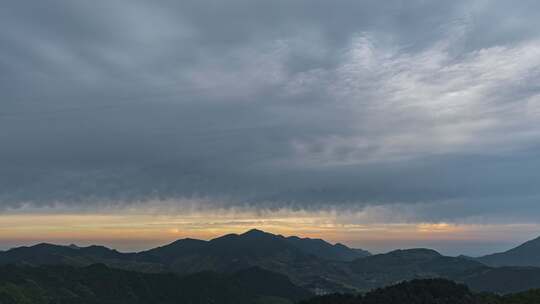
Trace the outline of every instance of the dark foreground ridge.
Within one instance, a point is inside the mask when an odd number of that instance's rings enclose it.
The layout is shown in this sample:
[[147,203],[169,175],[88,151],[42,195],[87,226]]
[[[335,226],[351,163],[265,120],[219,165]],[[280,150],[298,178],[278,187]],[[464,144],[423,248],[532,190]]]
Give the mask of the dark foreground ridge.
[[285,276],[257,268],[251,268],[232,274],[221,274],[210,272],[205,272],[182,276],[170,273],[152,274],[112,269],[100,263],[86,267],[79,268],[67,266],[41,266],[35,267],[10,265],[0,267],[0,304],[168,304],[179,303],[202,304],[391,304],[529,304],[540,303],[540,290],[536,290],[503,296],[495,294],[473,292],[465,285],[442,279],[412,280],[362,294],[331,294],[315,297],[309,292],[292,284]]
[[459,284],[443,279],[427,279],[425,280],[415,280],[372,291],[364,295],[342,294],[331,294],[312,298],[308,300],[301,301],[300,304],[531,304],[540,303],[540,290],[532,290],[522,293],[503,296],[485,293],[473,293],[465,285]]
[[113,269],[101,264],[79,268],[67,266],[45,266],[33,267],[12,265],[0,267],[0,304],[103,304],[190,303],[195,304],[218,303],[228,304],[259,303],[289,303],[312,296],[310,292],[292,284],[287,277],[258,268],[250,268],[231,274],[220,274],[212,272],[202,272],[181,277],[172,273],[149,274]]

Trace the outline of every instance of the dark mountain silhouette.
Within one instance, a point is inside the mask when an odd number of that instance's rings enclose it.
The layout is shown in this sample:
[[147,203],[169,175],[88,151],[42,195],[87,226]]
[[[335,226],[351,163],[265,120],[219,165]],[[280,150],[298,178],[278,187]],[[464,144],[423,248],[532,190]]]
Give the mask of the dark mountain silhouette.
[[355,259],[365,257],[371,255],[368,251],[360,249],[352,249],[342,244],[338,243],[333,245],[321,239],[300,238],[295,236],[292,236],[285,239],[289,242],[289,243],[307,253],[326,259],[340,261],[351,261]]
[[359,280],[357,284],[373,288],[390,285],[405,280],[433,278],[443,278],[465,283],[475,291],[485,291],[501,293],[518,292],[540,287],[540,268],[530,267],[513,267],[495,268],[487,266],[477,261],[458,257],[450,257],[444,256],[433,250],[427,249],[412,249],[408,250],[398,250],[385,254],[375,255],[354,261],[351,265],[352,270],[362,278],[362,284]]
[[[96,263],[103,263],[116,268],[149,272],[171,271],[181,274],[187,274],[204,271],[213,271],[229,273],[255,266],[274,271],[289,276],[296,284],[315,286],[319,288],[335,290],[351,290],[343,286],[343,282],[351,281],[346,275],[347,266],[344,262],[320,257],[317,253],[336,258],[338,254],[345,256],[344,252],[349,252],[346,258],[351,258],[355,250],[342,246],[337,246],[308,239],[295,238],[291,239],[257,230],[251,230],[242,234],[230,234],[207,241],[188,239],[179,240],[167,245],[137,253],[122,253],[103,247],[81,247],[50,245],[37,245],[29,247],[21,247],[0,253],[0,264],[51,265],[60,264],[78,266],[86,266]],[[312,242],[323,248],[318,252]],[[302,245],[309,242],[307,246]],[[359,256],[364,255],[355,253]]]
[[[317,282],[316,286],[327,289],[333,286],[332,290],[344,288],[343,283],[350,281],[344,274],[347,268],[344,262],[321,258],[304,248],[300,248],[298,244],[280,235],[276,235],[254,229],[242,234],[230,234],[207,241],[185,240],[178,241],[165,246],[138,253],[137,259],[148,262],[160,260],[165,267],[177,273],[185,274],[203,271],[233,272],[255,266],[274,271],[289,276],[294,283],[304,286]],[[300,242],[310,242],[310,240],[302,240]],[[324,246],[333,246],[325,242]]]
[[[509,267],[500,269],[488,266],[473,259],[461,257],[448,257],[429,249],[420,249],[398,250],[387,253],[353,258],[355,250],[338,244],[332,245],[322,240],[293,237],[285,237],[268,233],[258,230],[251,230],[242,234],[230,234],[207,241],[191,239],[182,239],[167,245],[136,253],[123,253],[101,246],[82,247],[41,244],[29,247],[22,247],[0,252],[0,264],[10,264],[35,266],[44,265],[69,265],[82,268],[99,262],[111,267],[148,273],[172,272],[182,275],[204,272],[214,272],[230,274],[256,267],[287,276],[296,285],[307,288],[317,293],[365,291],[397,283],[406,280],[432,278],[444,278],[466,283],[475,290],[506,292],[520,291],[529,288],[540,287],[540,268],[529,268]],[[521,276],[527,280],[518,280]]]
[[478,262],[465,259],[444,256],[434,250],[426,249],[410,249],[408,250],[398,250],[390,252],[386,254],[380,254],[353,261],[351,267],[354,272],[362,276],[365,280],[365,284],[373,288],[396,283],[405,280],[424,278],[435,278],[440,277],[452,279],[460,279],[468,274],[481,273],[489,268]]
[[206,246],[207,242],[202,240],[192,239],[189,238],[185,239],[181,239],[167,245],[162,246],[152,249],[138,253],[136,257],[136,261],[144,261],[152,263],[168,264],[169,265],[178,257],[192,254],[196,254],[200,250]]
[[36,266],[41,265],[68,265],[80,267],[87,266],[97,263],[104,263],[112,267],[151,272],[163,271],[166,269],[157,261],[151,261],[151,259],[145,258],[138,259],[138,254],[134,253],[122,253],[115,250],[102,246],[96,246],[80,247],[72,245],[66,246],[42,243],[32,246],[15,248],[4,252],[0,252],[0,264],[16,264]]
[[352,266],[355,271],[366,273],[406,273],[411,276],[416,277],[439,275],[452,276],[468,271],[488,268],[479,262],[459,258],[443,256],[436,251],[428,249],[410,249],[408,250],[396,250],[386,254],[381,254],[354,261]]
[[23,262],[33,264],[54,264],[61,262],[68,264],[83,265],[94,262],[98,259],[139,260],[151,262],[171,262],[180,256],[195,254],[199,254],[203,251],[212,254],[218,254],[235,258],[242,256],[258,257],[269,256],[286,252],[295,252],[305,255],[311,255],[323,259],[339,261],[347,261],[371,255],[367,251],[359,249],[352,249],[342,244],[333,245],[320,239],[301,238],[294,236],[288,238],[254,229],[242,234],[230,234],[208,241],[193,239],[181,239],[167,245],[138,253],[123,253],[101,246],[80,247],[75,245],[63,246],[43,243],[28,247],[21,247],[9,250],[5,252],[0,252],[0,263],[14,263]]
[[230,234],[216,238],[210,241],[204,241],[192,239],[185,239],[176,241],[168,245],[156,248],[140,253],[142,255],[150,255],[159,257],[170,262],[181,255],[198,254],[202,251],[211,254],[218,254],[237,259],[241,256],[258,257],[270,256],[287,252],[291,253],[295,252],[299,254],[310,255],[320,258],[339,261],[348,261],[358,258],[368,256],[369,252],[359,249],[352,249],[344,245],[340,244],[333,245],[323,240],[319,239],[300,238],[295,236],[286,238],[280,235],[276,235],[255,229],[253,229],[242,234]]
[[509,250],[505,252],[488,255],[475,259],[487,265],[496,267],[499,266],[531,266],[540,267],[540,237],[533,240],[527,242],[515,248]]
[[5,263],[16,263],[24,261],[34,264],[32,261],[36,261],[35,264],[56,264],[59,262],[78,264],[83,264],[94,259],[124,259],[132,254],[121,253],[115,250],[100,246],[77,247],[73,245],[65,246],[43,243],[41,243],[36,245],[28,247],[19,247],[0,253],[0,262]]

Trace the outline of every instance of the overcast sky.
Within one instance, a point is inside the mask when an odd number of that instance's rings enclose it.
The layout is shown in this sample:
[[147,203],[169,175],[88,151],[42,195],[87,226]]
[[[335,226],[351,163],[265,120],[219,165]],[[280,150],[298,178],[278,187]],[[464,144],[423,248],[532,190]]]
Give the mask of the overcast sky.
[[[521,225],[538,224],[540,216],[540,1],[338,1],[304,0],[157,1],[115,0],[75,1],[3,0],[0,15],[0,214],[118,212],[165,204],[167,212],[179,212],[187,207],[205,211],[222,210],[333,212],[343,213],[375,211],[379,222]],[[337,222],[370,221],[337,216]]]

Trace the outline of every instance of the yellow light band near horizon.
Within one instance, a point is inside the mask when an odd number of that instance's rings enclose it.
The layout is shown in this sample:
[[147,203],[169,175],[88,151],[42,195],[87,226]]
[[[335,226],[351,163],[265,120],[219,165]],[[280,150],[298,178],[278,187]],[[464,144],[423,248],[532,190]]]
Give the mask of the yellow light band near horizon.
[[62,244],[75,243],[82,245],[101,244],[124,250],[140,250],[160,245],[182,238],[189,238],[209,239],[229,233],[241,233],[252,228],[256,228],[277,234],[316,238],[321,238],[331,242],[339,242],[358,247],[368,244],[407,240],[424,241],[493,241],[511,237],[516,233],[525,231],[527,236],[538,232],[539,225],[531,224],[509,225],[482,225],[439,223],[371,223],[365,224],[351,223],[350,217],[345,223],[336,213],[282,212],[259,214],[250,212],[238,213],[192,213],[185,215],[127,214],[0,214],[0,242],[9,244],[28,245],[40,242],[50,242]]

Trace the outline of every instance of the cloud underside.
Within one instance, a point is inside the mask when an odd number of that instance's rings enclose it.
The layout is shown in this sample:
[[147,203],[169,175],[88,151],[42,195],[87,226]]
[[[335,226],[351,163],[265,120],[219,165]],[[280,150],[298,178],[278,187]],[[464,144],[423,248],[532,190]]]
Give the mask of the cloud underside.
[[10,210],[54,207],[85,210],[139,207],[160,202],[165,205],[272,210],[351,210],[384,206],[388,210],[415,210],[409,217],[427,221],[447,221],[487,217],[534,221],[540,213],[539,203],[540,85],[540,36],[533,30],[540,25],[534,13],[537,2],[459,1],[428,4],[423,1],[391,1],[381,5],[378,1],[274,1],[256,5],[251,1],[154,1],[95,1],[87,4],[56,0],[46,4],[38,1],[10,1],[0,13],[0,161],[0,209]]

